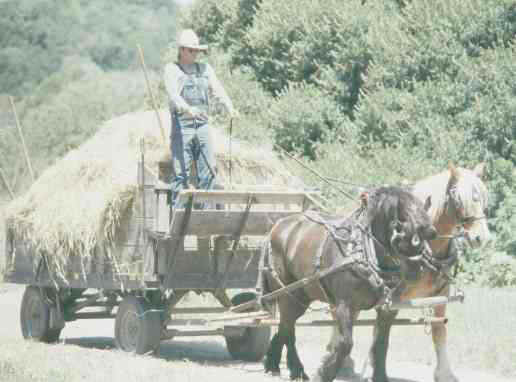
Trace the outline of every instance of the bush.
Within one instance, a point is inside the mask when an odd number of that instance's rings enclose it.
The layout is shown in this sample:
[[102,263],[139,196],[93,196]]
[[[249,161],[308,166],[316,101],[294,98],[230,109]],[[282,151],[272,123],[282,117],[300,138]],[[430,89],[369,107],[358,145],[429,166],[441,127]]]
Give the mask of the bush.
[[458,277],[460,281],[465,284],[481,285],[491,287],[499,287],[516,286],[516,260],[502,252],[481,250],[476,250],[466,249],[464,256],[460,261]]
[[269,125],[275,143],[288,151],[295,151],[312,159],[316,157],[316,143],[327,139],[335,134],[345,134],[341,129],[345,119],[338,106],[332,99],[326,96],[316,86],[303,84],[296,85],[292,84],[290,88],[280,93],[277,99],[271,106],[269,113]]
[[80,55],[91,60],[105,70],[124,70],[137,65],[137,55],[136,44],[140,44],[144,49],[148,67],[155,68],[160,62],[160,48],[165,46],[170,34],[175,30],[175,3],[167,0],[158,0],[150,2],[143,2],[139,0],[115,0],[108,2],[87,2],[73,1],[57,2],[49,0],[23,0],[15,1],[0,1],[0,89],[0,93],[19,95],[26,94],[53,73],[60,70],[64,58],[71,55]]
[[183,12],[181,12],[179,25],[183,28],[187,28],[194,29],[203,43],[212,44],[219,44],[223,38],[224,25],[229,22],[234,21],[236,17],[239,0],[205,0],[203,1],[195,2]]
[[400,17],[389,17],[371,25],[369,40],[376,54],[373,58],[378,70],[369,76],[369,87],[383,83],[386,87],[411,88],[415,81],[427,81],[435,79],[445,74],[452,80],[458,68],[455,61],[466,56],[470,58],[477,57],[487,48],[508,47],[516,32],[515,13],[515,5],[508,2],[497,0],[480,1],[476,0],[438,0],[433,2],[415,1],[409,2],[403,9]]
[[233,58],[235,62],[252,68],[258,81],[269,91],[275,94],[282,90],[289,82],[313,82],[323,67],[335,64],[336,52],[345,51],[350,45],[357,46],[364,42],[363,38],[367,27],[367,22],[362,22],[361,16],[366,19],[368,13],[359,0],[343,2],[335,0],[327,1],[310,1],[312,0],[278,2],[269,0],[261,2],[254,16],[252,25],[233,51]]
[[[326,184],[309,172],[304,172],[303,176],[308,184],[316,185],[322,190],[332,206],[342,206],[350,203],[356,205],[350,201],[350,197],[358,199],[358,192],[364,189],[386,185],[408,185],[428,175],[442,171],[443,167],[437,165],[432,161],[420,156],[418,151],[403,147],[384,147],[380,144],[373,142],[365,145],[357,141],[352,134],[348,134],[333,138],[317,145],[317,159],[310,164],[321,174],[333,180],[333,185]],[[344,130],[352,132],[353,128],[348,121]],[[349,195],[346,197],[340,189]]]

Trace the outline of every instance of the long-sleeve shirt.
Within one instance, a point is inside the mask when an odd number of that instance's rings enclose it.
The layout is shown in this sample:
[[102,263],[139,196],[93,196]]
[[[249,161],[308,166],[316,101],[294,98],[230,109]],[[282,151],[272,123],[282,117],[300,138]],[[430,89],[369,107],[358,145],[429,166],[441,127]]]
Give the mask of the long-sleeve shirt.
[[[188,112],[192,113],[192,109],[187,103],[181,95],[187,76],[179,66],[175,63],[170,63],[165,66],[164,73],[164,78],[166,90],[169,98],[171,108],[177,110],[179,113]],[[217,77],[212,67],[207,63],[200,64],[200,71],[207,77],[209,86],[213,96],[221,102],[230,114],[233,113],[234,108],[231,101]],[[195,73],[197,69],[195,64],[190,64],[188,65],[182,65],[185,71],[189,73]]]

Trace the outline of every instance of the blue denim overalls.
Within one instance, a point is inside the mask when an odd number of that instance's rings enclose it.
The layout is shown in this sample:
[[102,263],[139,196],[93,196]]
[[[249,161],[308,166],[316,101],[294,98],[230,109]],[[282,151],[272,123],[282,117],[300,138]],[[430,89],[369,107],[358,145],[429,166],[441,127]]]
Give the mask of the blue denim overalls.
[[[196,159],[197,181],[199,189],[212,189],[215,182],[216,168],[216,162],[211,133],[207,119],[191,118],[174,110],[171,114],[172,118],[171,140],[172,158],[175,174],[172,179],[172,187],[173,201],[175,201],[178,192],[184,188],[187,188],[190,177],[192,161]],[[193,106],[207,116],[209,111],[209,103],[208,99],[209,83],[207,75],[201,69],[201,65],[196,63],[194,72],[188,73],[177,63],[179,67],[187,76],[181,95],[188,105]]]

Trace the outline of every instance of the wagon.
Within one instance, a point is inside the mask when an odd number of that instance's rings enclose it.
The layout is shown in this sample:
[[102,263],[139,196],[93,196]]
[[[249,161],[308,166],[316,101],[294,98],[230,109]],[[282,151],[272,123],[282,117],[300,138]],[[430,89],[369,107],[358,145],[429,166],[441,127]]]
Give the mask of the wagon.
[[[170,208],[170,186],[161,180],[166,177],[167,164],[163,162],[158,175],[146,167],[142,156],[138,170],[139,196],[114,234],[115,244],[110,247],[98,245],[91,256],[70,255],[60,278],[49,267],[50,254],[40,253],[17,234],[7,221],[6,236],[6,248],[7,260],[4,278],[6,282],[27,284],[20,311],[21,328],[24,337],[46,342],[56,341],[67,322],[82,319],[115,318],[115,343],[121,350],[143,354],[157,349],[161,340],[182,336],[223,335],[229,352],[236,359],[255,361],[261,359],[267,349],[270,333],[270,325],[256,325],[256,319],[266,314],[252,307],[236,313],[231,308],[254,299],[258,273],[260,243],[275,221],[290,214],[304,210],[316,202],[309,192],[248,187],[244,190],[221,190],[205,191],[190,189],[182,191],[177,198],[177,209]],[[176,307],[182,298],[190,291],[213,295],[220,306],[200,306]]]
[[[21,304],[20,319],[23,337],[46,342],[56,342],[67,322],[82,319],[115,319],[115,343],[121,350],[143,354],[157,350],[161,341],[182,336],[224,336],[229,354],[236,360],[258,361],[263,357],[269,344],[270,328],[279,323],[272,314],[262,310],[258,300],[266,301],[325,276],[322,272],[266,295],[257,290],[261,243],[276,220],[312,207],[320,207],[314,192],[271,189],[253,186],[238,190],[184,190],[178,195],[175,209],[170,208],[170,186],[162,180],[167,178],[167,163],[163,162],[157,175],[146,167],[142,156],[138,169],[139,196],[122,220],[122,224],[112,234],[116,240],[112,246],[98,245],[91,256],[70,256],[60,278],[49,267],[50,254],[42,253],[17,234],[8,220],[6,230],[6,250],[7,260],[4,281],[27,285]],[[191,291],[213,296],[220,306],[195,306],[181,307],[180,301]],[[409,301],[393,308],[422,308],[462,300],[460,295],[449,298],[437,297]],[[425,325],[440,319],[444,324],[447,319],[426,317],[419,319],[397,319],[396,325]],[[297,323],[301,326],[333,326],[332,319]],[[375,320],[356,320],[355,325],[373,325]]]

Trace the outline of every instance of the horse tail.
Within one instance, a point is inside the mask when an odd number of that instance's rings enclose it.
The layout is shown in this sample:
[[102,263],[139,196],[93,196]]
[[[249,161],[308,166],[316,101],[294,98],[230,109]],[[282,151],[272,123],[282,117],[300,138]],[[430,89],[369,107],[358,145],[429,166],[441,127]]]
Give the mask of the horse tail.
[[257,286],[257,290],[262,294],[266,294],[271,292],[267,279],[270,268],[270,258],[271,246],[270,235],[267,235],[264,240],[261,246],[259,266],[259,270]]
[[272,307],[271,304],[265,301],[261,300],[262,296],[272,292],[273,290],[272,270],[271,251],[271,239],[270,235],[267,235],[264,240],[261,247],[259,266],[258,278],[257,285],[257,289],[259,302],[264,310],[271,311]]

